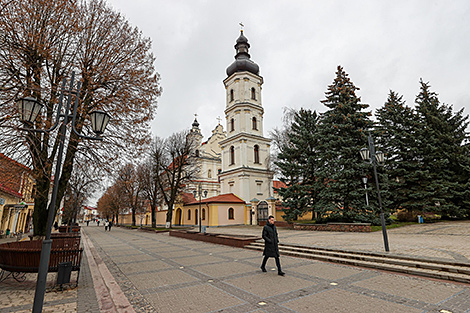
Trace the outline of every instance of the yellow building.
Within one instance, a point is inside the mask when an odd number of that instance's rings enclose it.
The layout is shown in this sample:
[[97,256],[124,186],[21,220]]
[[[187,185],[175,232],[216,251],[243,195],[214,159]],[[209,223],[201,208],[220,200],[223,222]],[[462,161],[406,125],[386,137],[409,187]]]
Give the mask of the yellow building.
[[34,192],[34,181],[32,177],[32,170],[20,163],[0,153],[0,235],[3,236],[8,233],[13,234],[21,232],[25,233],[29,232],[32,222],[32,214],[34,206],[33,194]]

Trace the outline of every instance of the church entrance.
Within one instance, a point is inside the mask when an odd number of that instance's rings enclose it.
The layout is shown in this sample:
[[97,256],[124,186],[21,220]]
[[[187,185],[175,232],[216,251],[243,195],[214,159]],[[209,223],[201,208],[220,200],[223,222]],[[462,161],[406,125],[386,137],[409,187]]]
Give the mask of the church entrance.
[[176,211],[175,216],[175,224],[179,226],[181,225],[181,220],[182,220],[181,216],[182,211],[179,207]]
[[267,222],[268,218],[268,205],[266,201],[261,201],[257,206],[257,221],[259,226],[260,222]]

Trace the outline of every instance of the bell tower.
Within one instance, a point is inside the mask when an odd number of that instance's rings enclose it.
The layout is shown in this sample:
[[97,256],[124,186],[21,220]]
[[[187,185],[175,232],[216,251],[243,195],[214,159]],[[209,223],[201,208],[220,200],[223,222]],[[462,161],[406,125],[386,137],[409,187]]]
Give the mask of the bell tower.
[[249,52],[250,45],[242,30],[236,42],[235,47],[235,60],[226,70],[227,78],[223,81],[226,91],[226,102],[225,111],[227,138],[220,142],[222,153],[222,171],[219,175],[222,193],[234,193],[247,202],[254,198],[265,199],[272,196],[272,180],[273,174],[270,170],[270,140],[263,136],[263,117],[264,111],[261,99],[261,94],[263,79],[259,74],[259,66],[251,60]]

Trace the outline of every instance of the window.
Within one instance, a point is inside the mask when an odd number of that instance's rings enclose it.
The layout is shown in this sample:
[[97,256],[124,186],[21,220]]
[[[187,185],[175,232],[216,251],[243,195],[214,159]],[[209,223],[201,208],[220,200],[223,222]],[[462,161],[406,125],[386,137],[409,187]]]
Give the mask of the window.
[[260,163],[259,160],[259,147],[260,146],[256,145],[254,147],[254,163],[260,164],[258,163]]
[[188,209],[188,220],[191,220],[191,211],[192,210]]
[[222,171],[221,169],[218,169],[218,181],[220,184],[220,175]]
[[195,213],[195,224],[198,225],[198,211],[196,208]]
[[235,130],[234,120],[233,117],[230,121],[230,130],[233,131]]
[[233,220],[234,218],[234,210],[233,208],[229,208],[228,211],[228,219]]
[[212,178],[212,173],[210,169],[208,171],[208,178]]
[[205,209],[202,209],[202,220],[205,220]]
[[251,99],[256,100],[256,93],[255,88],[251,88]]
[[234,92],[232,88],[230,91],[230,101],[233,101],[234,99]]
[[234,147],[235,146],[231,146],[230,149],[230,165],[236,164],[235,163]]
[[253,117],[252,120],[252,128],[253,130],[257,130],[257,121],[256,117]]

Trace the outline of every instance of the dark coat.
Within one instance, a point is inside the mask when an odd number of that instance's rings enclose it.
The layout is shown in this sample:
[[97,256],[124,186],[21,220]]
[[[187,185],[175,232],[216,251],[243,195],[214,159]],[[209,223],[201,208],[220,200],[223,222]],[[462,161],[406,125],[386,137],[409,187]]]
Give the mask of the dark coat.
[[265,246],[264,250],[263,255],[269,257],[279,257],[279,252],[278,243],[279,243],[277,230],[275,224],[270,224],[267,220],[267,224],[263,227],[262,237],[265,241]]

